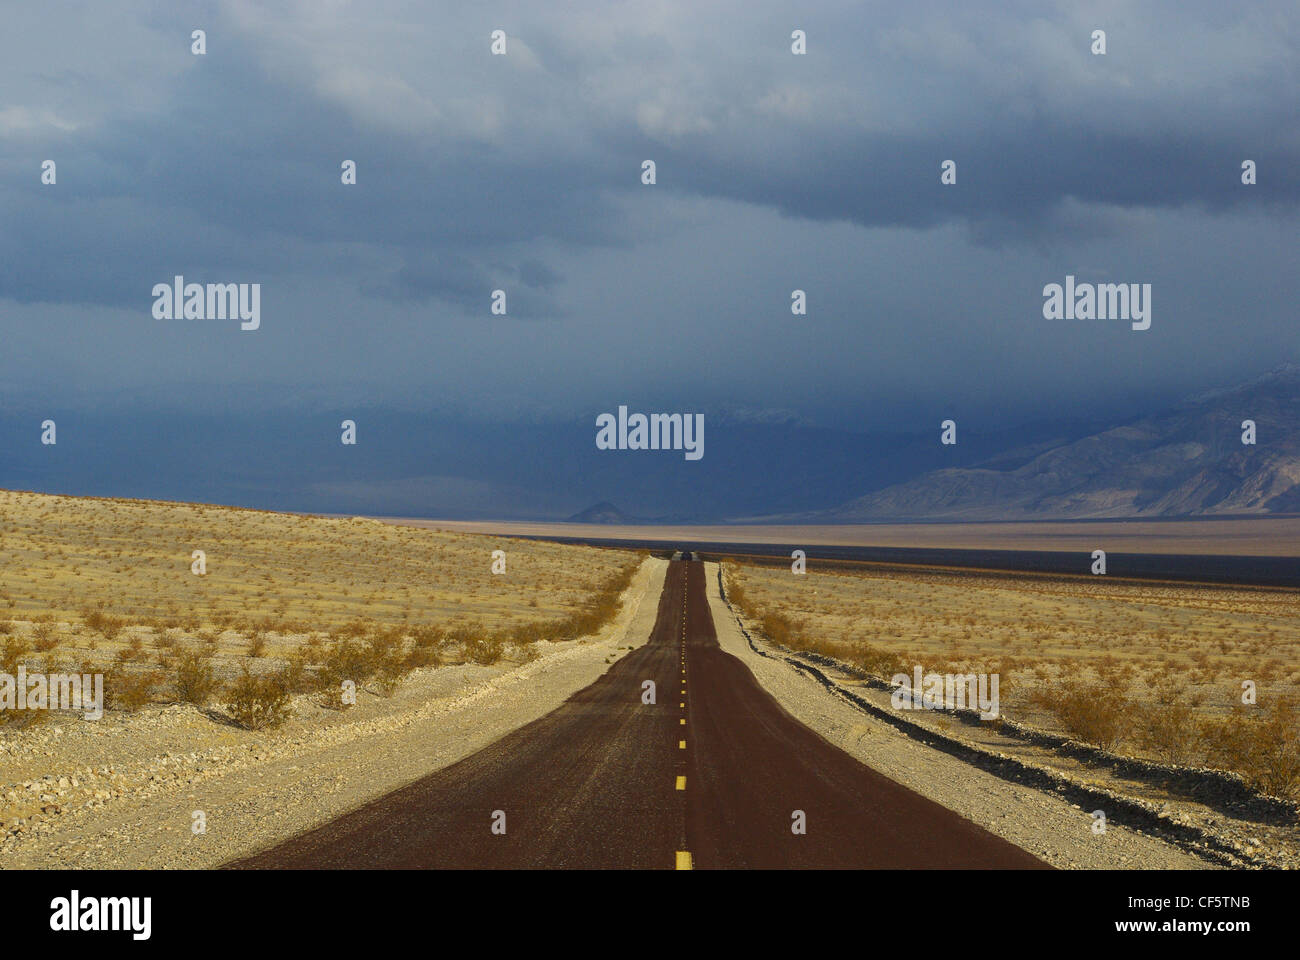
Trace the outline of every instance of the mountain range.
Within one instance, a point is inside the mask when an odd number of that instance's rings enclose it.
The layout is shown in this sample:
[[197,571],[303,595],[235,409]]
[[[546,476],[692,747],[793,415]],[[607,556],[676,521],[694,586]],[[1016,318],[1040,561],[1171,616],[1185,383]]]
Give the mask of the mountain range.
[[[934,470],[871,492],[831,509],[804,515],[803,519],[824,522],[856,522],[890,520],[992,520],[1202,516],[1300,512],[1300,365],[1286,364],[1248,382],[1187,399],[1175,407],[1065,443],[1019,447],[970,465]],[[1254,423],[1255,443],[1247,444],[1249,424]]]

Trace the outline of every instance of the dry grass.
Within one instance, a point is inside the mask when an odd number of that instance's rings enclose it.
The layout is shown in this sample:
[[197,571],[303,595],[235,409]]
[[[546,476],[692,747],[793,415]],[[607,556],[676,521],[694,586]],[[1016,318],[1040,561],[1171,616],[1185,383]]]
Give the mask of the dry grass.
[[[389,694],[409,670],[468,661],[493,664],[507,657],[530,660],[537,640],[568,639],[596,631],[612,614],[640,558],[638,554],[394,526],[373,520],[312,517],[191,504],[67,497],[0,491],[0,664],[24,662],[30,671],[76,660],[105,675],[109,704],[130,710],[152,701],[221,702],[220,688],[233,683],[243,701],[271,705],[246,712],[250,723],[274,726],[276,711],[265,677],[304,688],[351,668],[353,682]],[[508,555],[505,575],[491,574],[491,553],[500,548]],[[206,575],[190,572],[195,549],[206,554]]]

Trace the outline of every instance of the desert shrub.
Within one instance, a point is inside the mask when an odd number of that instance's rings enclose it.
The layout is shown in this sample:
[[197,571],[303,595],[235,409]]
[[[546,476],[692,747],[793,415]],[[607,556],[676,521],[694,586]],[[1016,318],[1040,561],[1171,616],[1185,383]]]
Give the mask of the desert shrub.
[[308,669],[309,659],[305,651],[297,650],[288,657],[283,665],[275,675],[280,683],[292,694],[306,693],[312,691],[315,687],[315,679]]
[[786,645],[792,637],[792,624],[788,616],[780,613],[770,613],[759,616],[759,628],[766,637],[773,642]]
[[869,675],[880,677],[889,678],[896,674],[907,672],[907,667],[897,654],[875,647],[868,643],[855,649],[851,659],[854,665]]
[[444,636],[446,645],[458,645],[462,646],[482,636],[482,628],[471,624],[453,623],[445,632]]
[[1207,764],[1236,772],[1257,789],[1276,796],[1293,797],[1300,793],[1300,713],[1292,702],[1274,699],[1268,706],[1254,707],[1237,706],[1230,716],[1208,719],[1202,726]]
[[437,649],[445,645],[445,638],[444,631],[435,624],[421,624],[413,628],[411,632],[412,642],[416,648],[426,649],[430,648]]
[[369,631],[368,625],[362,620],[355,620],[333,631],[341,638],[346,639],[358,639],[365,636]]
[[[517,639],[557,641],[576,638],[596,633],[618,613],[622,594],[630,584],[641,561],[639,557],[636,561],[631,562],[603,583],[581,609],[558,621],[533,625],[529,636],[523,637],[516,631]],[[495,645],[503,645],[503,640],[487,641],[488,647],[478,647],[482,653],[489,654]],[[497,655],[497,660],[503,652],[503,649]]]
[[33,635],[35,650],[39,652],[45,652],[56,648],[60,641],[57,630],[57,625],[51,619],[36,623]]
[[502,639],[480,636],[475,636],[465,642],[465,656],[472,662],[483,665],[493,665],[501,659],[505,651],[505,643]]
[[265,653],[267,641],[264,630],[260,627],[253,627],[249,633],[249,645],[247,651],[247,656],[254,658],[261,658]]
[[437,647],[414,645],[407,654],[404,661],[407,670],[412,670],[420,668],[435,667],[441,666],[443,659]]
[[744,611],[748,609],[748,599],[742,586],[733,579],[727,584],[725,589],[726,599],[734,606]]
[[409,672],[403,659],[390,666],[386,666],[377,672],[374,678],[373,685],[380,694],[385,697],[390,697],[395,693],[397,688]]
[[[0,648],[0,671],[14,676],[20,666],[28,663],[27,656],[33,651],[30,643],[24,638],[14,635],[6,636],[4,644]],[[21,728],[44,722],[48,718],[49,710],[25,709],[20,710],[16,708],[0,710],[0,724]]]
[[383,696],[392,696],[400,682],[409,672],[404,654],[403,634],[399,628],[378,631],[368,639],[366,654],[372,666],[375,685]]
[[389,696],[409,670],[400,631],[394,629],[376,632],[364,643],[348,639],[336,641],[327,651],[316,677],[316,688],[332,697],[338,691],[344,681],[350,680],[358,686],[373,679],[382,694]]
[[1100,749],[1109,751],[1116,746],[1123,737],[1131,719],[1132,705],[1121,688],[1112,683],[1071,678],[1048,686],[1038,700],[1054,717],[1069,736]]
[[32,651],[31,645],[26,638],[18,635],[8,635],[0,649],[0,671],[12,675],[16,674],[18,667],[26,662],[26,658]]
[[196,651],[184,651],[177,656],[174,667],[173,683],[176,697],[181,702],[202,706],[208,703],[219,688],[219,683],[209,659]]
[[534,643],[541,640],[554,640],[559,639],[559,635],[554,624],[543,621],[531,621],[517,624],[510,629],[508,636],[510,642],[521,645]]
[[291,694],[283,674],[254,675],[245,664],[241,674],[230,687],[226,695],[226,710],[234,721],[246,729],[253,730],[270,729],[281,725],[290,718],[289,706]]
[[131,671],[118,669],[106,674],[104,691],[106,704],[110,708],[134,712],[140,709],[148,703],[157,687],[163,682],[164,677],[155,670]]
[[118,652],[118,659],[124,662],[130,662],[141,659],[143,655],[143,644],[141,640],[138,636],[132,636],[129,641],[127,646]]
[[125,625],[125,621],[120,618],[100,614],[97,620],[97,624],[96,629],[106,641],[111,642],[118,637]]
[[1184,688],[1170,682],[1159,686],[1154,692],[1150,703],[1142,706],[1134,705],[1135,732],[1138,745],[1166,763],[1184,764],[1202,752],[1204,731],[1197,709],[1200,699]]
[[991,674],[996,673],[998,677],[999,687],[999,699],[1005,704],[1018,689],[1019,685],[1016,673],[1019,669],[1019,665],[1014,659],[1003,662],[994,669],[984,671]]
[[341,681],[350,680],[359,684],[370,677],[370,667],[364,646],[357,641],[340,639],[331,644],[323,655],[320,668],[317,674],[318,687],[323,690],[337,690]]
[[767,613],[760,618],[759,624],[761,632],[772,642],[786,646],[795,646],[796,628],[794,622],[786,615],[779,613]]

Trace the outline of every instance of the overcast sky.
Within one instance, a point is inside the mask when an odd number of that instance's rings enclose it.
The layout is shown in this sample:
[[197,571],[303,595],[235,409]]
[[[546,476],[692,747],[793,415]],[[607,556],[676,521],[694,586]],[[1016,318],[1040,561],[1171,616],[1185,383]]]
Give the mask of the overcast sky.
[[[1104,416],[1244,378],[1297,355],[1297,200],[1300,196],[1300,10],[1295,3],[781,3],[609,3],[301,2],[7,4],[0,40],[0,398],[12,408],[141,406],[169,411],[375,405],[490,420],[587,420],[618,405],[779,417],[862,431],[920,424],[955,410],[1013,422],[1064,413]],[[261,329],[247,333],[228,320],[155,320],[150,289],[179,273],[191,281],[261,283]],[[1121,320],[1044,320],[1042,287],[1070,274],[1084,281],[1152,284],[1152,328],[1138,333]],[[508,316],[490,315],[490,291],[507,290]],[[792,289],[807,290],[808,316],[791,316]],[[507,32],[507,55],[490,55],[492,30]],[[940,163],[957,161],[957,185],[940,184]],[[41,184],[41,161],[57,161],[57,184]],[[206,30],[206,55],[191,54],[191,30]],[[340,183],[342,161],[357,162],[357,185]],[[807,55],[791,54],[792,30],[806,31]],[[1240,183],[1245,159],[1258,163],[1258,184]],[[645,159],[657,162],[657,185],[639,182]],[[1091,54],[1093,30],[1106,30],[1107,54]]]

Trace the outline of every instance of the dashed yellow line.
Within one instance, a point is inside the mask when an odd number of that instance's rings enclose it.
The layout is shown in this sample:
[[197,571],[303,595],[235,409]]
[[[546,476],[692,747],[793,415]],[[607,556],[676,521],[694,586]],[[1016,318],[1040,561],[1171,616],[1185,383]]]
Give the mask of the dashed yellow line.
[[676,851],[676,870],[693,870],[691,852],[686,851]]
[[684,750],[686,749],[686,741],[682,739],[679,743],[679,749]]
[[676,777],[676,790],[683,791],[686,789],[686,777],[683,775]]

